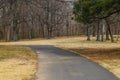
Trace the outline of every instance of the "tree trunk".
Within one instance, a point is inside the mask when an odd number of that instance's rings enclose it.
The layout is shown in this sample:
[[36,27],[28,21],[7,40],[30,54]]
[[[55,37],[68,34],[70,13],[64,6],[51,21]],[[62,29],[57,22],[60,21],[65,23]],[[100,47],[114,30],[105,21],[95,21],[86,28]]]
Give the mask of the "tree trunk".
[[42,37],[45,38],[45,35],[44,26],[42,26]]
[[87,23],[87,41],[90,41],[90,36],[89,25]]
[[15,31],[13,37],[13,41],[17,41],[18,39],[18,35]]
[[106,40],[110,40],[109,35],[108,25],[107,27],[106,25]]
[[10,25],[7,30],[7,32],[6,41],[10,41],[11,29]]
[[92,34],[94,38],[96,35],[96,29],[94,25],[93,27],[93,33]]
[[102,33],[101,39],[102,43],[104,40],[105,28],[105,21],[103,19],[102,23],[102,27],[101,31],[102,29],[101,33]]
[[105,20],[107,24],[108,30],[111,38],[111,42],[114,42],[113,34],[112,34],[110,26],[107,19],[105,19]]
[[52,37],[52,31],[48,31],[48,39],[51,39]]
[[30,27],[29,34],[29,39],[32,39],[32,29]]
[[98,22],[97,25],[98,23],[97,30],[97,37],[96,41],[100,41],[100,29],[99,20]]

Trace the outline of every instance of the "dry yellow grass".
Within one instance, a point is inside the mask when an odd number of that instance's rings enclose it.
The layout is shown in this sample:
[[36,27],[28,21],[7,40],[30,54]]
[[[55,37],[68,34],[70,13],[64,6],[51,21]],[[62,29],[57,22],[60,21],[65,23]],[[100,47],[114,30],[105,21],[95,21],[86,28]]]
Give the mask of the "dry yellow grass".
[[34,75],[36,71],[36,55],[31,49],[18,46],[0,46],[0,80],[32,80],[34,79]]
[[[110,50],[116,49],[120,49],[120,41],[119,41],[116,43],[111,43],[110,41],[102,42],[96,42],[94,38],[92,38],[92,41],[86,41],[86,37],[64,37],[62,38],[58,38],[47,40],[40,39],[38,40],[35,39],[31,41],[27,40],[29,41],[25,41],[11,42],[1,42],[0,45],[53,45],[63,48],[70,50],[72,50],[78,52],[79,50],[79,53],[87,57],[88,57],[96,62],[100,64],[111,71],[112,72],[119,77],[120,77],[120,50],[118,50],[117,55],[116,57],[116,51],[111,51],[111,53],[110,53],[104,50],[105,49],[109,51]],[[103,55],[99,55],[99,53],[102,54],[100,53],[104,53],[104,57]],[[92,50],[91,52],[92,49],[95,54],[92,53],[91,54]],[[85,50],[89,50],[90,51],[85,52],[87,51]],[[89,52],[91,53],[89,53],[88,53],[86,52]],[[109,53],[109,55],[107,54]],[[98,52],[95,52],[96,51]],[[83,53],[86,53],[86,54]]]
[[32,80],[33,76],[33,74],[35,73],[36,67],[35,69],[36,66],[32,63],[31,62],[33,61],[28,61],[17,59],[10,59],[8,60],[0,61],[0,80]]
[[94,40],[90,41],[86,41],[86,37],[60,37],[62,38],[48,39],[50,40],[44,39],[39,39],[37,40],[35,39],[31,41],[30,40],[26,41],[11,42],[0,42],[0,45],[54,45],[66,48],[120,48],[120,42],[116,43],[111,43],[110,41],[104,42],[96,42],[94,38],[91,38]]

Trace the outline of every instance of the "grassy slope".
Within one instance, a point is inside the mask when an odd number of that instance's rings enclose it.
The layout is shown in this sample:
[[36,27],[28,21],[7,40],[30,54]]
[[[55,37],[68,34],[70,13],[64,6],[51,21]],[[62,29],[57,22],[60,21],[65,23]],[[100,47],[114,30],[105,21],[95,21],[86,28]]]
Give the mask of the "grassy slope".
[[100,64],[111,71],[112,72],[119,77],[120,77],[120,63],[119,65],[120,61],[120,42],[114,43],[108,42],[110,41],[104,42],[96,42],[94,38],[93,39],[93,40],[89,42],[90,41],[84,41],[87,39],[84,37],[64,37],[62,38],[58,38],[47,40],[43,40],[39,39],[41,40],[37,39],[37,40],[35,39],[31,41],[27,40],[29,41],[22,41],[14,42],[4,43],[0,43],[2,45],[53,45],[63,48],[77,52],[87,57]]
[[36,55],[31,49],[18,46],[4,46],[0,45],[0,80],[32,80],[34,78],[34,74],[36,70]]

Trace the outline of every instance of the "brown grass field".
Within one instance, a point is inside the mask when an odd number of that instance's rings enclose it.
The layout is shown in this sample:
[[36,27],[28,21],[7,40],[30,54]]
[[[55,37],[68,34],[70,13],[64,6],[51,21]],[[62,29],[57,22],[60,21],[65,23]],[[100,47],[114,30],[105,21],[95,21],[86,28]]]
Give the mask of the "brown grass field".
[[23,47],[17,46],[5,46],[1,45],[0,48],[0,80],[34,80],[35,76],[34,78],[34,75],[36,71],[36,54],[31,49]]
[[90,41],[86,41],[86,37],[63,37],[59,38],[56,38],[48,40],[46,39],[39,39],[27,40],[21,41],[23,40],[16,42],[1,42],[0,45],[52,45],[63,48],[69,50],[71,50],[80,54],[94,61],[95,62],[99,63],[100,65],[106,68],[112,72],[117,76],[120,78],[120,41],[119,41],[115,43],[111,43],[110,41],[101,42],[97,42],[96,43],[95,38],[91,38],[93,39]]

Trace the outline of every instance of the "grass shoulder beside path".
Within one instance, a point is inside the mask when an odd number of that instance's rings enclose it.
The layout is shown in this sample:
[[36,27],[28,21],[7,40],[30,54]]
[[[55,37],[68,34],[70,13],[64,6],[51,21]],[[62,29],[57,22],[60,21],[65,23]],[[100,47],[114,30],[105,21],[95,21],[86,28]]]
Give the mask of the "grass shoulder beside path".
[[0,45],[0,80],[34,80],[35,76],[34,78],[34,75],[36,71],[36,55],[34,51],[29,48],[27,48],[19,46],[8,46],[8,45],[6,46]]

